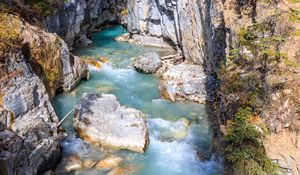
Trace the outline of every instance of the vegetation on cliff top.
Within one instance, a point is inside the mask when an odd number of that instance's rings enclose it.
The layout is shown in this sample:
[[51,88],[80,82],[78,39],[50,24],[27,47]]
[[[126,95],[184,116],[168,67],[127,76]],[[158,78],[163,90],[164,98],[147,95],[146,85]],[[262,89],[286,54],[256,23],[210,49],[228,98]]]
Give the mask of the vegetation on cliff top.
[[0,56],[2,55],[10,49],[13,48],[19,47],[19,36],[21,29],[21,21],[14,16],[3,13],[0,13],[0,52]]
[[281,52],[281,48],[289,36],[294,32],[292,27],[285,25],[289,22],[297,22],[299,15],[298,11],[291,8],[286,11],[280,11],[277,3],[271,1],[267,3],[275,3],[275,10],[260,22],[255,21],[252,25],[240,29],[238,33],[238,43],[236,47],[230,51],[230,55],[217,74],[220,81],[219,102],[218,106],[223,106],[219,113],[226,127],[224,130],[226,146],[223,151],[226,162],[233,165],[234,171],[240,174],[255,175],[267,175],[278,174],[280,171],[279,166],[266,156],[266,152],[263,144],[263,140],[268,132],[267,126],[265,124],[263,117],[264,108],[268,105],[270,95],[275,88],[270,86],[268,78],[270,73],[275,73],[281,61],[290,66],[295,67],[299,65],[288,59],[286,54]]
[[0,2],[0,12],[7,13],[16,14],[27,21],[36,25],[40,25],[41,27],[41,23],[42,19],[49,15],[58,8],[59,8],[60,4],[69,0],[5,0],[2,2]]
[[262,140],[265,136],[267,132],[266,127],[261,120],[259,116],[268,100],[269,88],[267,77],[270,70],[276,68],[277,63],[282,58],[282,54],[276,50],[276,45],[284,40],[280,37],[270,34],[270,29],[268,25],[255,23],[251,27],[241,29],[239,35],[239,48],[231,50],[231,55],[225,66],[219,71],[219,78],[221,81],[221,86],[220,93],[222,94],[224,105],[228,106],[229,111],[224,111],[227,119],[226,124],[227,133],[225,137],[226,148],[224,150],[225,159],[231,164],[236,171],[242,174],[257,175],[277,174],[277,165],[266,156]]

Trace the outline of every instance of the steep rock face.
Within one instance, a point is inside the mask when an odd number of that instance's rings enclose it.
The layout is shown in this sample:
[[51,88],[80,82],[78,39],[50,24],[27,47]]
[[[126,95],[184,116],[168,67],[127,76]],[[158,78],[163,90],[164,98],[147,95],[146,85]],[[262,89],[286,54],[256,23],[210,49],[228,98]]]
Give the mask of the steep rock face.
[[[220,6],[222,7],[222,2],[217,0],[166,0],[162,1],[156,0],[128,0],[128,30],[130,34],[126,40],[143,40],[135,43],[148,43],[157,45],[157,40],[170,45],[180,53],[185,60],[194,64],[200,64],[199,69],[199,75],[201,78],[196,81],[191,81],[188,86],[181,87],[180,83],[170,83],[166,83],[161,86],[162,94],[167,94],[166,96],[172,97],[171,99],[175,100],[171,94],[176,94],[187,99],[201,102],[202,103],[206,101],[206,86],[211,84],[212,78],[206,78],[205,74],[214,74],[218,67],[220,60],[225,58],[226,54],[226,32]],[[153,38],[153,42],[147,42],[152,40],[148,38]]]
[[54,166],[60,157],[60,149],[59,142],[63,136],[57,130],[58,119],[49,100],[54,97],[56,91],[60,89],[68,91],[78,83],[80,79],[86,77],[88,74],[85,63],[77,57],[72,56],[69,52],[66,43],[56,35],[48,33],[37,27],[32,26],[15,16],[2,14],[0,25],[7,25],[8,29],[5,34],[1,33],[1,39],[5,39],[6,34],[9,36],[9,40],[1,45],[6,49],[0,51],[0,141],[1,149],[0,172],[6,174],[40,174]]
[[0,152],[1,162],[0,171],[10,175],[15,174],[38,174],[54,166],[60,156],[60,150],[59,143],[60,137],[57,131],[57,127],[58,119],[50,102],[47,92],[43,83],[39,77],[35,75],[21,53],[21,52],[8,54],[6,59],[1,62],[5,67],[2,66],[0,70],[1,79],[0,84],[0,126],[0,140],[2,146]]
[[44,22],[45,27],[51,32],[56,33],[63,38],[70,47],[75,46],[85,46],[87,45],[92,42],[88,39],[88,35],[92,32],[98,27],[106,22],[114,22],[118,21],[121,22],[121,13],[126,7],[126,0],[73,0],[65,3],[53,14],[48,17]]
[[[221,16],[216,9],[215,2],[210,0],[203,0],[199,1],[193,0],[167,0],[163,1],[155,0],[128,0],[128,30],[132,35],[133,38],[140,35],[149,37],[157,38],[171,45],[179,51],[181,51],[186,59],[194,63],[199,64],[209,61],[212,63],[216,62],[218,58],[223,56],[225,47],[224,45],[225,35],[219,34],[219,32],[224,33],[224,27],[222,25]],[[214,64],[206,64],[209,69]],[[224,40],[221,42],[216,42],[219,40]]]
[[24,59],[28,60],[31,65],[34,72],[45,82],[46,88],[48,92],[51,99],[53,98],[57,90],[69,92],[82,78],[86,78],[88,74],[87,68],[84,62],[79,58],[70,54],[67,46],[65,42],[56,35],[48,33],[36,27],[32,26],[25,22],[24,21],[21,25],[20,39],[22,40],[22,48],[24,55]]

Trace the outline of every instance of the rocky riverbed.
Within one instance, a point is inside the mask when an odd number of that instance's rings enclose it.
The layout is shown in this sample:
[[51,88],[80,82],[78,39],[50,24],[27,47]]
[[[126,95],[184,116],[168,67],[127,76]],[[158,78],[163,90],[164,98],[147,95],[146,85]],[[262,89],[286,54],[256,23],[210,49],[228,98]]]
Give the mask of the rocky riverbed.
[[[91,80],[82,83],[70,93],[65,93],[58,96],[55,101],[55,108],[58,115],[62,117],[66,114],[75,106],[75,120],[67,119],[62,125],[67,129],[69,133],[73,133],[73,123],[78,134],[83,140],[72,137],[66,140],[63,145],[64,158],[78,156],[74,172],[83,173],[102,173],[126,171],[141,175],[148,174],[196,174],[200,172],[211,174],[217,173],[222,169],[222,165],[218,163],[218,158],[206,152],[210,148],[211,132],[204,106],[196,103],[188,102],[172,102],[160,98],[159,86],[160,82],[160,74],[143,74],[136,71],[130,64],[141,55],[156,51],[160,58],[175,53],[154,48],[141,47],[121,42],[116,42],[113,38],[125,32],[119,25],[114,27],[106,29],[102,32],[94,34],[92,38],[94,42],[91,46],[78,50],[75,54],[92,57],[96,60],[103,56],[110,60],[98,68],[90,66]],[[86,168],[83,164],[87,161],[96,163],[107,158],[120,163],[115,163],[105,170],[94,166]],[[146,150],[147,139],[144,122],[148,123],[149,145]],[[62,163],[57,172],[74,165]],[[137,150],[131,148],[136,142],[139,146]],[[143,154],[131,152],[124,149],[145,153]],[[197,153],[203,152],[201,159]],[[100,40],[104,35],[107,40]],[[116,95],[99,95],[103,93]],[[116,143],[114,140],[124,140]],[[85,92],[93,93],[84,95]],[[170,162],[175,166],[169,166]],[[163,64],[159,68],[164,68]]]

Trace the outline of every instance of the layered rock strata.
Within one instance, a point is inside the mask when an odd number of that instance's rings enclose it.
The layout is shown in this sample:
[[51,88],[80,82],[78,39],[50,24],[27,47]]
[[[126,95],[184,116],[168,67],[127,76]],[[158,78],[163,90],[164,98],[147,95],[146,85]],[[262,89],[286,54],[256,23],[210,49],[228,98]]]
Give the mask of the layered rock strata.
[[68,1],[64,3],[51,15],[44,21],[44,25],[49,31],[57,34],[65,40],[69,47],[73,47],[85,46],[91,43],[91,40],[87,37],[99,27],[107,22],[122,23],[127,23],[121,19],[125,19],[124,17],[127,3],[126,0],[74,0],[72,1]]
[[[88,74],[85,63],[77,57],[72,56],[69,51],[65,42],[56,35],[48,33],[37,27],[32,26],[15,16],[10,15],[1,19],[1,25],[6,25],[14,28],[6,34],[17,36],[15,43],[7,46],[7,50],[1,51],[0,60],[0,142],[1,148],[0,155],[0,172],[6,174],[40,174],[53,167],[60,157],[60,148],[59,143],[62,138],[63,134],[58,132],[58,119],[49,100],[54,97],[56,91],[60,89],[68,91],[76,85],[81,78],[85,78]],[[14,26],[11,26],[10,21],[14,21]]]

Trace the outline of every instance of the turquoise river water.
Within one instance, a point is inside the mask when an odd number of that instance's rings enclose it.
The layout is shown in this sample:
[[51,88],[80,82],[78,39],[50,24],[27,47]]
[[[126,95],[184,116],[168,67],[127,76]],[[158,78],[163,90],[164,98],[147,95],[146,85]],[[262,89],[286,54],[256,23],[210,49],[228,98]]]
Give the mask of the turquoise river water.
[[[93,44],[85,48],[75,50],[74,54],[84,57],[91,57],[95,58],[104,57],[108,59],[111,63],[105,65],[100,69],[90,68],[91,78],[89,81],[82,81],[71,93],[64,93],[57,96],[54,103],[55,110],[60,118],[66,115],[74,106],[74,105],[84,92],[108,93],[115,94],[122,105],[135,108],[140,110],[148,116],[148,125],[150,132],[150,144],[145,154],[141,154],[128,151],[123,151],[101,150],[92,146],[78,138],[73,137],[62,142],[64,155],[78,155],[83,160],[91,160],[96,161],[108,155],[115,155],[123,158],[122,165],[130,165],[135,168],[135,175],[209,175],[220,174],[222,169],[222,165],[214,159],[202,161],[197,157],[197,150],[208,154],[212,137],[208,119],[203,105],[190,102],[182,102],[172,103],[166,100],[160,99],[158,87],[159,85],[159,77],[138,73],[129,66],[133,58],[143,53],[158,49],[141,47],[125,43],[116,42],[114,38],[126,32],[121,26],[115,26],[95,33],[92,35]],[[92,168],[78,171],[71,174],[101,175],[109,172]],[[67,130],[70,135],[74,135],[71,116],[62,125]],[[186,124],[188,120],[190,125]]]

